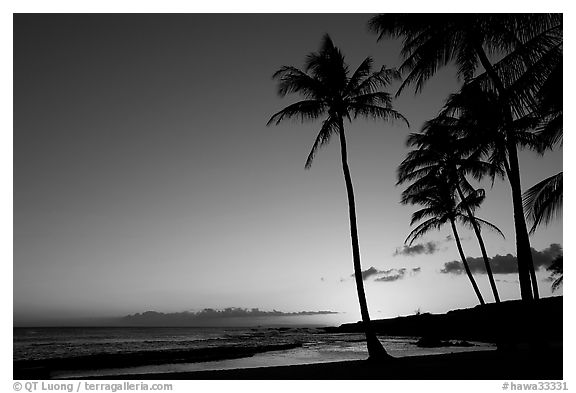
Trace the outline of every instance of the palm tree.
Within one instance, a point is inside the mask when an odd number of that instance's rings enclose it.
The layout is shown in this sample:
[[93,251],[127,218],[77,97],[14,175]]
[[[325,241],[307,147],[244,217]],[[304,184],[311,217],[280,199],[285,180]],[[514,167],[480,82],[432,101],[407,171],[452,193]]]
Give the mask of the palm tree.
[[446,176],[440,173],[434,173],[420,180],[420,186],[416,190],[409,188],[403,192],[401,203],[406,204],[418,204],[426,207],[412,214],[411,225],[424,220],[407,237],[406,242],[410,245],[417,239],[433,229],[440,229],[446,222],[450,224],[464,268],[479,301],[483,305],[484,301],[467,262],[456,226],[457,221],[471,226],[473,222],[485,225],[501,233],[498,228],[486,221],[476,217],[471,220],[466,210],[479,206],[484,198],[484,190],[479,190],[466,198],[458,201],[455,196],[454,185],[450,183]]
[[282,97],[290,93],[297,93],[305,99],[292,104],[272,116],[267,124],[278,124],[282,121],[291,118],[298,118],[303,121],[324,118],[321,128],[306,162],[305,168],[309,169],[319,148],[327,143],[333,134],[338,134],[340,143],[342,167],[347,191],[355,279],[363,325],[365,332],[370,359],[389,357],[376,336],[370,320],[361,271],[360,255],[353,188],[347,158],[347,149],[344,128],[344,119],[351,121],[360,116],[386,120],[401,120],[408,124],[407,120],[392,107],[392,96],[381,89],[400,77],[397,71],[383,67],[377,71],[372,72],[373,58],[367,57],[351,76],[342,53],[333,43],[329,36],[325,34],[320,50],[307,56],[304,71],[291,66],[282,66],[272,77],[278,81],[278,93]]
[[[463,86],[458,93],[450,95],[436,120],[431,124],[435,128],[440,126],[459,136],[465,142],[465,146],[473,146],[474,150],[473,156],[486,160],[489,167],[483,169],[488,170],[493,183],[495,176],[503,177],[506,173],[510,180],[511,166],[506,141],[510,137],[516,141],[516,145],[522,148],[532,148],[542,153],[546,145],[540,134],[534,131],[542,121],[537,113],[528,113],[507,124],[505,119],[506,115],[496,92],[483,89],[475,83],[470,83]],[[528,281],[532,281],[532,288],[537,290],[537,282],[535,278],[535,270],[533,265],[529,265],[527,269],[521,270],[522,265],[519,261],[519,276]],[[481,179],[480,172],[473,175],[477,180]],[[468,163],[475,161],[467,159]]]
[[[408,156],[401,164],[398,171],[398,185],[414,179],[414,181],[408,189],[408,193],[418,192],[418,189],[427,187],[428,177],[433,176],[443,175],[454,188],[461,200],[465,200],[468,196],[476,194],[481,190],[475,190],[466,179],[466,174],[471,174],[479,180],[486,175],[491,175],[492,179],[499,171],[499,167],[494,168],[490,163],[482,161],[477,149],[471,148],[463,143],[463,138],[458,138],[454,131],[459,125],[456,119],[449,119],[445,117],[439,117],[426,123],[421,133],[417,134],[410,134],[406,145],[417,147],[417,149],[409,152]],[[464,204],[464,208],[476,237],[481,251],[492,292],[496,303],[500,302],[499,296],[482,235],[480,227],[470,205]]]
[[[562,14],[556,14],[466,14],[428,15],[384,14],[372,18],[368,25],[380,36],[404,37],[402,53],[405,60],[399,70],[408,73],[398,93],[409,84],[416,84],[416,91],[421,91],[425,83],[443,66],[454,62],[458,68],[458,76],[467,82],[476,81],[485,88],[496,92],[500,103],[504,109],[504,130],[508,131],[515,117],[527,112],[534,102],[534,96],[553,67],[555,58],[561,50],[562,38]],[[507,176],[511,187],[513,206],[521,295],[526,301],[538,297],[538,289],[523,208],[519,166],[516,141],[512,132],[506,132],[503,144],[508,159]],[[481,75],[476,75],[481,65]]]

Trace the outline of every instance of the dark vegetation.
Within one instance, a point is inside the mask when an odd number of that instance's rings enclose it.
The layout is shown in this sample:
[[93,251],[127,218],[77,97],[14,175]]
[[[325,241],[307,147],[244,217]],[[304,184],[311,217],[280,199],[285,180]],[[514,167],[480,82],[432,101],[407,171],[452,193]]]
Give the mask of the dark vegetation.
[[[421,314],[372,321],[375,330],[379,335],[416,336],[437,340],[466,340],[496,343],[499,350],[520,349],[524,347],[539,348],[561,348],[563,339],[563,298],[559,296],[540,299],[530,303],[517,300],[479,305],[473,308],[455,310],[442,314],[421,313]],[[361,321],[330,328],[324,328],[329,332],[361,332]]]

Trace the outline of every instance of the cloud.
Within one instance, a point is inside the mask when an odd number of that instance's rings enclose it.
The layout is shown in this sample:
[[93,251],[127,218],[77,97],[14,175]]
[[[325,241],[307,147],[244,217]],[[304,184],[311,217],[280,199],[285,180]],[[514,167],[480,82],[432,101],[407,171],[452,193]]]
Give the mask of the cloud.
[[391,282],[406,278],[408,276],[415,276],[421,272],[421,267],[417,267],[411,268],[390,269],[382,272],[383,274],[376,278],[374,281],[381,282]]
[[[364,281],[368,279],[370,277],[381,273],[385,273],[385,271],[381,271],[372,266],[372,267],[361,272],[362,278]],[[354,277],[354,273],[350,276],[353,277]]]
[[[533,259],[535,270],[548,267],[554,258],[562,253],[562,248],[559,244],[553,243],[548,247],[540,251],[531,248]],[[509,274],[518,272],[517,263],[517,258],[511,254],[501,255],[498,254],[490,259],[490,265],[494,274]],[[465,273],[463,264],[458,261],[451,261],[445,263],[440,272],[447,274],[461,274]],[[466,259],[471,269],[472,273],[486,274],[486,268],[482,257],[471,257]]]
[[400,273],[396,274],[387,276],[380,277],[376,279],[375,280],[375,281],[380,282],[391,282],[396,281],[403,278],[405,274],[401,274]]
[[406,256],[411,256],[423,254],[433,254],[439,250],[438,243],[430,241],[425,243],[419,243],[413,246],[409,246],[405,245],[401,248],[397,248],[393,254],[393,256],[397,256],[401,255]]
[[[385,270],[379,270],[374,267],[370,267],[369,269],[362,271],[362,277],[364,281],[371,277],[375,277],[374,281],[379,282],[391,282],[399,280],[405,278],[407,275],[412,276],[416,275],[421,272],[421,267],[409,268],[393,268]],[[353,273],[350,277],[354,277]],[[344,278],[339,281],[344,281]]]
[[391,282],[399,280],[404,278],[407,269],[406,268],[402,268],[400,269],[390,269],[383,275],[375,279],[375,281],[380,282]]
[[271,311],[263,311],[256,308],[249,309],[243,308],[231,307],[219,310],[210,308],[204,309],[198,312],[192,312],[188,311],[184,312],[166,313],[151,311],[129,315],[122,318],[119,322],[123,325],[152,326],[208,326],[206,325],[214,326],[240,320],[247,321],[242,324],[256,321],[269,320],[273,317],[298,317],[339,314],[338,312],[330,311],[312,311],[284,312],[275,310]]

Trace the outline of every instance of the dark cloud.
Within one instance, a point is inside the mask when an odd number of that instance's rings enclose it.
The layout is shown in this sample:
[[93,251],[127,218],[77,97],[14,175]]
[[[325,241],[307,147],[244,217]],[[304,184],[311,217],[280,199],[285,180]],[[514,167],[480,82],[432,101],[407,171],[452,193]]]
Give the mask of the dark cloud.
[[409,269],[407,268],[394,269],[390,269],[382,272],[386,274],[381,275],[374,280],[380,282],[391,282],[406,278],[408,276],[415,276],[421,272],[421,267],[417,267]]
[[[416,275],[421,271],[421,267],[410,268],[412,269],[405,268],[401,268],[397,269],[393,268],[384,270],[379,270],[374,267],[370,267],[369,269],[362,271],[362,277],[365,282],[369,277],[376,276],[374,281],[383,282],[389,282],[396,281],[405,277],[408,271],[410,276]],[[350,277],[354,277],[353,273]],[[341,282],[345,280],[342,278]]]
[[424,243],[419,243],[413,246],[409,246],[405,245],[401,248],[397,248],[393,254],[393,256],[403,255],[406,256],[411,256],[423,254],[432,254],[439,251],[438,242],[431,242]]
[[[518,272],[517,265],[517,258],[511,254],[501,255],[498,254],[490,259],[490,265],[494,274],[509,274]],[[562,253],[562,247],[558,244],[553,243],[548,247],[540,251],[538,251],[532,248],[532,253],[534,265],[536,270],[549,266],[553,259]],[[466,259],[473,274],[474,273],[486,274],[486,268],[482,257],[472,257]],[[464,274],[464,268],[462,263],[458,261],[452,261],[444,264],[443,268],[440,273]]]
[[[385,273],[385,271],[381,271],[372,266],[368,269],[361,272],[362,278],[364,281],[366,280],[370,277],[381,273]],[[351,277],[354,277],[354,274],[352,274]]]

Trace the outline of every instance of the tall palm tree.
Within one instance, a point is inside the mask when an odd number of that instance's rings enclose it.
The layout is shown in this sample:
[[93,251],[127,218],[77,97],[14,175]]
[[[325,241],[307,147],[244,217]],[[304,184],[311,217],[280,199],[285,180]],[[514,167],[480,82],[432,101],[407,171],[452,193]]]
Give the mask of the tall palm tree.
[[[465,141],[465,146],[473,146],[474,150],[473,156],[486,160],[489,166],[490,176],[493,182],[495,175],[503,178],[506,173],[510,180],[511,167],[506,140],[512,138],[516,141],[516,145],[522,148],[529,148],[542,152],[545,145],[541,136],[534,131],[540,123],[540,115],[533,113],[529,113],[514,119],[511,123],[507,124],[505,119],[506,115],[497,94],[492,91],[485,90],[473,82],[463,86],[458,93],[450,95],[435,122],[439,122]],[[534,266],[528,263],[527,269],[520,269],[524,265],[519,262],[519,277],[523,277],[528,283],[532,281],[532,289],[537,289],[537,284]],[[480,181],[481,177],[476,173],[474,177]],[[475,162],[468,158],[467,162]],[[433,124],[434,128],[439,125]]]
[[398,71],[383,67],[379,70],[372,72],[373,58],[367,57],[351,75],[342,53],[334,44],[329,36],[324,35],[320,51],[308,54],[303,70],[290,66],[282,66],[272,77],[278,81],[278,94],[283,97],[290,93],[297,93],[305,99],[292,104],[272,116],[267,124],[277,124],[289,118],[298,118],[303,121],[324,118],[321,128],[306,162],[305,168],[309,169],[319,148],[327,143],[333,134],[337,134],[340,142],[342,167],[347,191],[355,279],[363,325],[366,336],[369,357],[375,359],[389,357],[376,336],[370,320],[363,282],[357,228],[353,187],[347,157],[347,149],[344,128],[344,118],[351,122],[359,116],[387,120],[400,120],[408,124],[407,120],[392,107],[392,98],[390,94],[382,90],[393,81],[399,79]]
[[[477,149],[465,145],[462,138],[458,138],[454,131],[460,125],[453,119],[439,117],[426,123],[421,133],[410,135],[406,145],[417,147],[417,149],[409,152],[408,156],[401,164],[398,170],[398,184],[402,184],[408,181],[414,181],[407,190],[410,194],[416,192],[421,188],[427,188],[428,177],[442,175],[454,188],[461,200],[465,200],[469,196],[481,191],[475,190],[466,179],[466,174],[471,174],[479,180],[486,175],[494,176],[499,172],[498,167],[494,168],[490,163],[482,161]],[[474,214],[471,206],[464,204],[463,206],[480,247],[491,289],[496,303],[500,303],[500,299],[479,225]]]
[[[381,38],[385,36],[404,38],[402,53],[404,61],[399,70],[409,73],[399,91],[411,84],[415,84],[417,92],[421,90],[426,82],[443,66],[454,62],[458,68],[458,76],[467,82],[477,80],[483,87],[495,91],[504,110],[504,129],[508,130],[515,117],[527,112],[534,102],[534,96],[553,67],[554,59],[562,44],[562,14],[449,14],[445,15],[399,14],[384,14],[372,18],[369,25]],[[517,145],[513,133],[505,133],[504,146],[508,160],[507,177],[511,186],[521,295],[526,301],[538,297],[538,289],[523,208]]]
[[[407,237],[406,242],[410,245],[417,239],[433,229],[440,229],[446,222],[450,224],[464,268],[481,305],[485,303],[468,264],[462,246],[456,225],[458,221],[471,227],[472,221],[466,211],[478,206],[484,198],[483,190],[473,193],[463,200],[458,200],[455,196],[454,186],[445,175],[438,173],[433,173],[429,176],[420,179],[420,187],[416,190],[409,188],[403,192],[401,203],[406,204],[417,204],[426,206],[412,214],[411,225],[424,220]],[[473,221],[478,225],[483,224],[501,233],[497,227],[482,219],[474,217]]]

